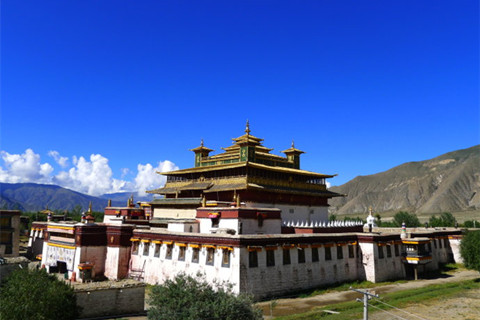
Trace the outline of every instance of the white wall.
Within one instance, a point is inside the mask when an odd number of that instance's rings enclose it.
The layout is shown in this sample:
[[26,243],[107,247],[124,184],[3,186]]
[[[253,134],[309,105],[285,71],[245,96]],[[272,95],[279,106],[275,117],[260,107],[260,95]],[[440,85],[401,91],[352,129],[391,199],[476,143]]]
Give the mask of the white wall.
[[[309,222],[328,222],[328,206],[312,206],[292,205],[278,204],[266,203],[246,202],[246,207],[261,208],[277,208],[281,210],[281,215],[282,221],[286,222],[290,221]],[[293,209],[294,213],[290,213],[290,209]],[[309,213],[313,211],[313,213]]]
[[240,226],[240,222],[242,225],[242,234],[281,234],[281,221],[278,219],[267,219],[263,220],[263,225],[259,228],[257,219],[227,219],[219,217],[219,223],[218,228],[212,228],[212,223],[210,218],[201,218],[197,219],[200,223],[200,233],[211,233],[216,230],[220,228],[224,228],[231,229],[235,230],[235,234],[239,234]]
[[[161,244],[160,257],[154,257],[154,243],[141,243],[139,249],[139,255],[132,255],[131,260],[131,269],[138,270],[144,269],[144,282],[151,284],[162,284],[166,279],[171,279],[181,273],[185,273],[194,276],[198,273],[204,274],[207,281],[212,284],[216,281],[228,281],[234,285],[233,290],[239,293],[239,248],[233,248],[230,254],[230,267],[222,267],[222,258],[223,250],[218,248],[215,250],[214,261],[213,265],[206,265],[207,251],[207,247],[200,248],[199,260],[198,263],[192,262],[193,247],[186,247],[186,255],[184,261],[178,261],[179,246],[173,245],[172,259],[166,259],[167,244]],[[143,256],[143,245],[150,245],[149,256]]]
[[153,213],[153,217],[156,218],[161,218],[182,219],[195,219],[196,215],[196,209],[189,209],[169,208],[154,208]]

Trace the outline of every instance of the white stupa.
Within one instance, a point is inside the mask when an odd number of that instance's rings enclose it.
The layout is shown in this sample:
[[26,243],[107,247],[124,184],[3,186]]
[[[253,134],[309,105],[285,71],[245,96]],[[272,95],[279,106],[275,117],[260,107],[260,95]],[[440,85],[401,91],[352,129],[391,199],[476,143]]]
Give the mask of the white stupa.
[[372,214],[372,208],[370,205],[369,210],[369,214],[366,219],[367,222],[366,223],[364,226],[364,227],[368,227],[367,228],[371,226],[372,227],[377,227],[376,223],[375,222],[375,218]]

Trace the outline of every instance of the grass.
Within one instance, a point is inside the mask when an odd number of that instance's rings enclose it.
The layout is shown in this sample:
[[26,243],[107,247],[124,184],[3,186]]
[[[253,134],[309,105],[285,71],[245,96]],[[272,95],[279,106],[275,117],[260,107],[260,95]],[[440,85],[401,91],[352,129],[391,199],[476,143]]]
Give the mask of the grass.
[[307,291],[296,295],[296,297],[303,298],[311,297],[322,294],[334,292],[339,292],[348,290],[351,288],[360,289],[358,288],[366,289],[393,284],[397,284],[409,282],[406,280],[397,280],[395,281],[373,283],[369,281],[359,281],[349,282],[331,286],[317,288],[317,289]]
[[[398,308],[402,308],[412,303],[418,303],[423,301],[447,297],[469,290],[476,289],[480,289],[480,279],[470,280],[460,282],[432,285],[420,288],[395,292],[383,295],[380,300]],[[324,306],[305,313],[275,318],[279,320],[306,320],[322,318],[329,320],[357,319],[362,318],[363,312],[363,303],[353,302],[348,302]],[[370,300],[371,304],[385,311],[392,308],[374,300]],[[338,312],[340,314],[332,314],[326,313],[322,310],[330,310]],[[368,311],[373,312],[373,307]]]

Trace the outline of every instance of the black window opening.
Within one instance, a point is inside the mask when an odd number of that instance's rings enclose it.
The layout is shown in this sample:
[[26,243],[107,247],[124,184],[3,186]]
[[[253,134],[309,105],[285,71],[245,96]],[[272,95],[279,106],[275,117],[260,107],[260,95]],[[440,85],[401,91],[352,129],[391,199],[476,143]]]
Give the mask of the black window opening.
[[304,248],[297,248],[298,258],[298,263],[305,263],[305,252]]
[[400,255],[399,245],[397,244],[394,245],[395,256],[399,257],[398,256]]
[[291,264],[290,250],[291,249],[285,248],[283,250],[283,265],[287,265]]
[[348,250],[349,258],[353,258],[355,257],[354,254],[354,246],[352,245],[348,245]]
[[331,260],[332,260],[331,249],[331,247],[325,247],[325,259],[326,261]]
[[249,251],[249,267],[252,268],[258,267],[258,255],[256,250],[254,251]]
[[389,258],[392,257],[391,247],[389,244],[386,248],[387,253],[387,257]]
[[378,246],[378,253],[379,259],[383,259],[384,257],[384,253],[383,246]]
[[266,263],[267,267],[275,266],[275,250],[267,250],[266,253]]
[[211,227],[214,228],[218,228],[219,226],[219,217],[215,217],[217,218],[211,218]]
[[337,246],[337,259],[343,259],[343,247],[341,246]]
[[319,257],[318,248],[312,248],[311,251],[312,249],[311,253],[312,251],[312,262],[317,262],[319,261]]

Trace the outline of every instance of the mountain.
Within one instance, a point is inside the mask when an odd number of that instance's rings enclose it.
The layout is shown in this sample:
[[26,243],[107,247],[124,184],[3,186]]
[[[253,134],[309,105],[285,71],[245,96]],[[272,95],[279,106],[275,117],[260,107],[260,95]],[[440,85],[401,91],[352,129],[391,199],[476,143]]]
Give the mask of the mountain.
[[99,198],[106,199],[110,199],[114,202],[121,202],[125,204],[126,205],[128,199],[133,195],[134,199],[134,202],[140,201],[143,202],[149,202],[153,200],[153,194],[147,194],[144,196],[140,196],[138,192],[117,192],[119,193],[114,193],[104,194],[100,196],[99,197]]
[[329,212],[337,214],[366,213],[371,205],[374,212],[382,212],[403,210],[416,213],[436,213],[445,211],[452,212],[473,209],[480,209],[480,145],[469,148],[450,152],[429,160],[402,164],[387,171],[367,176],[359,176],[340,186],[331,187],[329,190],[343,194],[348,196],[335,198],[330,201]]
[[[83,211],[87,209],[91,200],[93,209],[95,211],[103,211],[108,202],[106,199],[90,196],[54,185],[49,185],[29,183],[18,183],[14,184],[6,183],[0,183],[0,207],[10,209],[18,209],[24,211],[38,211],[43,210],[47,207],[52,210],[71,210],[78,205],[82,206]],[[112,201],[112,205],[124,206],[126,203],[126,201]]]

